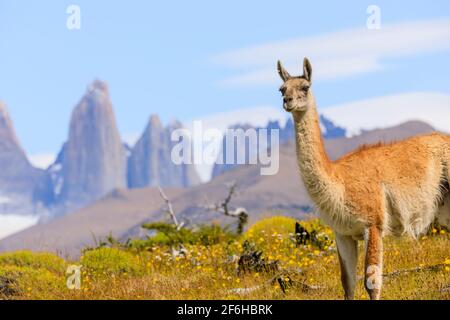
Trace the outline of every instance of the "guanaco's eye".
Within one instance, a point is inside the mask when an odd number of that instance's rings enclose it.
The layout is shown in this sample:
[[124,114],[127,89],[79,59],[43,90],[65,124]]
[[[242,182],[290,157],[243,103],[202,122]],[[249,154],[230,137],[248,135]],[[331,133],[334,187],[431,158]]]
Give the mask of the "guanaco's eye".
[[284,87],[282,87],[278,90],[283,94],[283,96],[286,90],[286,88]]
[[307,92],[308,91],[310,87],[307,85],[303,86],[302,85],[301,90],[303,90],[305,92]]

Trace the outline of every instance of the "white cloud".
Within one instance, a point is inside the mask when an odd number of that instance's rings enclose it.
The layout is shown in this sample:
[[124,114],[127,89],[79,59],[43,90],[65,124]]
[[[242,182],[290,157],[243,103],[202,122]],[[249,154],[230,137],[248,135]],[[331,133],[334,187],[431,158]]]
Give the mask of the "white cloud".
[[33,166],[39,168],[43,169],[47,169],[49,165],[50,165],[55,161],[56,157],[57,156],[53,153],[38,153],[40,154],[35,154],[29,155],[29,160]]
[[391,24],[383,24],[381,30],[370,30],[366,28],[358,28],[316,36],[300,38],[245,48],[223,53],[212,58],[213,62],[232,68],[239,69],[239,74],[220,81],[225,84],[236,85],[252,85],[273,84],[279,82],[275,69],[276,61],[280,59],[293,74],[300,74],[301,60],[304,56],[310,57],[315,71],[313,77],[320,80],[361,74],[376,71],[383,68],[383,59],[400,57],[442,51],[450,49],[450,19],[442,19]]
[[13,215],[0,215],[0,239],[6,238],[8,236],[25,229],[34,225],[38,222],[39,218],[37,216]]
[[369,130],[394,126],[407,121],[414,120],[424,121],[440,131],[450,132],[450,95],[446,94],[430,92],[413,92],[373,98],[324,108],[319,110],[321,114],[330,119],[336,124],[345,127],[348,131],[349,135],[356,135],[360,133],[362,129]]
[[255,107],[250,107],[224,112],[217,113],[197,118],[184,122],[184,126],[189,129],[192,128],[192,121],[201,121],[204,129],[212,128],[217,129],[223,132],[232,125],[239,124],[237,123],[244,124],[246,123],[256,127],[266,125],[270,120],[274,121],[276,120],[282,122],[286,121],[288,115],[281,107],[277,108],[270,106],[259,106]]

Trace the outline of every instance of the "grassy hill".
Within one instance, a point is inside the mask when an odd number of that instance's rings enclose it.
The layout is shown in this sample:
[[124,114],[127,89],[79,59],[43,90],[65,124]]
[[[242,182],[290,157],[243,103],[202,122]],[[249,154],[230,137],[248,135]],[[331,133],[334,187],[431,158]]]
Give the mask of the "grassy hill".
[[[111,245],[85,249],[78,261],[67,261],[51,253],[33,253],[26,250],[0,254],[0,297],[4,299],[341,299],[343,295],[340,280],[338,260],[331,230],[323,225],[316,219],[309,220],[301,224],[309,238],[295,235],[295,220],[284,217],[273,217],[256,222],[244,235],[234,236],[218,228],[210,228],[208,232],[200,235],[195,241],[191,239],[184,244],[185,253],[173,251],[179,247],[167,240],[161,241],[121,244],[110,241]],[[446,230],[435,227],[418,240],[402,238],[385,238],[384,299],[450,299],[450,235]],[[81,289],[69,290],[66,285],[68,275],[66,271],[69,265],[81,265]],[[356,291],[357,299],[367,299],[361,276]],[[363,257],[359,258],[358,276],[363,274]],[[160,241],[165,236],[156,234]],[[361,242],[360,251],[364,253]]]

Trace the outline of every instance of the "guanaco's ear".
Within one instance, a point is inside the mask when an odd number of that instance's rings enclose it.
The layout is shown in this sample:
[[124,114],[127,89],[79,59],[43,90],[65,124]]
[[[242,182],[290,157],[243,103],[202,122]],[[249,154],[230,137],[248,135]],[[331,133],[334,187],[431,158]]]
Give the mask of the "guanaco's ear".
[[311,64],[307,58],[305,56],[303,63],[303,74],[307,81],[308,80],[310,83],[312,79],[312,68]]
[[281,62],[281,61],[278,60],[277,66],[278,72],[282,80],[285,82],[290,78],[291,78],[290,74],[286,71]]

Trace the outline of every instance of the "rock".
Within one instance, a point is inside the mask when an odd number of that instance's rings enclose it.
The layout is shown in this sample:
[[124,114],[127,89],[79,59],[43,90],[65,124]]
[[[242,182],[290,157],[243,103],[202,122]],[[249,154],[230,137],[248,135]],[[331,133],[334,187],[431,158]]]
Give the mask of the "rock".
[[88,88],[86,93],[73,111],[70,124],[69,137],[62,149],[56,161],[47,171],[51,177],[53,191],[56,203],[70,209],[78,208],[98,199],[114,189],[126,187],[126,151],[122,143],[116,123],[107,83],[96,80]]
[[175,121],[164,127],[157,115],[152,115],[142,135],[131,150],[131,153],[128,162],[128,186],[131,188],[138,188],[150,186],[173,187],[185,187],[199,184],[200,180],[193,164],[175,164],[171,158],[171,152],[172,148],[177,142],[171,141],[171,132],[182,127],[181,123]]
[[16,134],[5,103],[0,102],[0,195],[0,213],[13,213],[17,212],[23,214],[33,214],[32,203],[35,184],[44,176],[44,171],[33,167],[28,160],[26,155],[19,142]]

